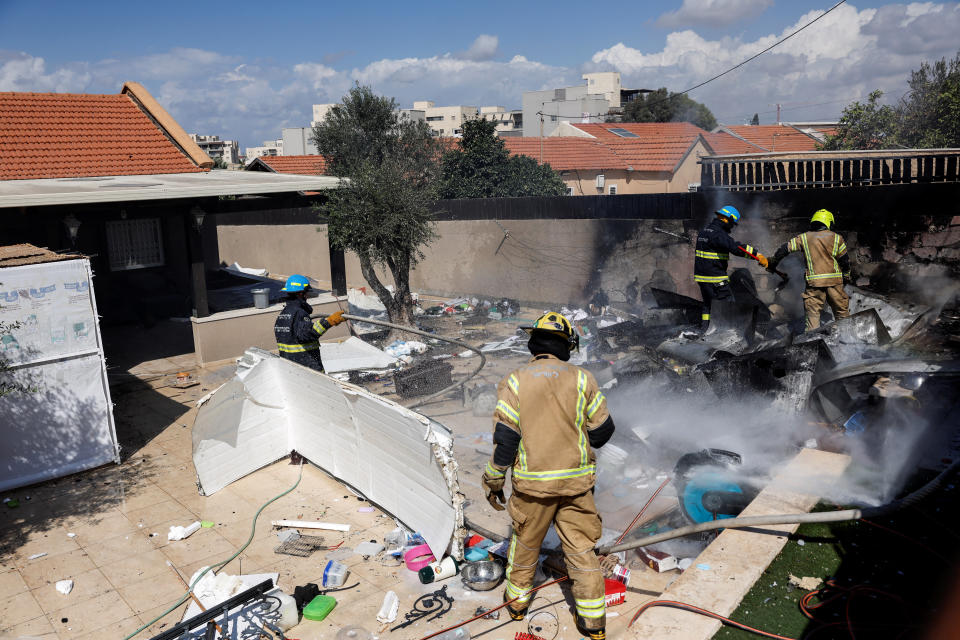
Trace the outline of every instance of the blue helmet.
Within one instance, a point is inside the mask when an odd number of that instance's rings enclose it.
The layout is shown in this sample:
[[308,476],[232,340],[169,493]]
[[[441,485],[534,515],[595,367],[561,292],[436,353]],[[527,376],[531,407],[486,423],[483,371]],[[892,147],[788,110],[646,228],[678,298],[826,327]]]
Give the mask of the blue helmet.
[[291,293],[299,292],[308,290],[310,287],[310,282],[308,278],[302,275],[294,274],[287,278],[284,286],[280,291]]
[[722,207],[715,212],[717,216],[722,216],[727,218],[736,224],[738,224],[740,220],[740,213],[735,207],[728,205]]

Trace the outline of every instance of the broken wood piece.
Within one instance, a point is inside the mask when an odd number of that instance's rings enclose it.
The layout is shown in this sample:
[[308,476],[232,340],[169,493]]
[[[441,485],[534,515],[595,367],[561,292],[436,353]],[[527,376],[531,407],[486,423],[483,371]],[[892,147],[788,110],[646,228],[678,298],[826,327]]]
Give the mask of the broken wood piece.
[[320,529],[345,532],[349,532],[350,528],[350,524],[329,523],[325,522],[313,521],[287,520],[276,520],[271,522],[272,526],[277,527],[305,528],[310,529]]

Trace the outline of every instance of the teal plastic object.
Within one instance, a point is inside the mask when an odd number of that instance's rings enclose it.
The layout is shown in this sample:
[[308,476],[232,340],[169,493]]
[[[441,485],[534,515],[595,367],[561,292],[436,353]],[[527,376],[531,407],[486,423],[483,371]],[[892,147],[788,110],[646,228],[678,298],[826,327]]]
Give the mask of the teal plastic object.
[[322,621],[335,607],[337,603],[335,597],[324,595],[318,595],[307,605],[303,608],[303,618],[314,621]]

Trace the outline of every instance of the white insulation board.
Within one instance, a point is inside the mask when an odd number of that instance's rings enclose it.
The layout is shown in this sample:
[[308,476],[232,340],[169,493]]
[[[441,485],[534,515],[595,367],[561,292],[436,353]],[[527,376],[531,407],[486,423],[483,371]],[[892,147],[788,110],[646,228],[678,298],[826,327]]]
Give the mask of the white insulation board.
[[193,429],[193,456],[203,494],[210,495],[232,482],[294,451],[349,485],[412,529],[421,533],[438,558],[449,548],[454,532],[462,526],[462,496],[459,491],[452,435],[443,425],[356,386],[345,383],[259,350],[248,351],[239,375],[212,393],[200,407]]
[[0,395],[0,490],[15,488],[88,469],[119,459],[117,443],[92,284],[92,276],[87,258],[0,268],[0,323],[16,326],[0,337],[0,355],[11,370],[4,374],[4,381],[18,383],[29,390]]

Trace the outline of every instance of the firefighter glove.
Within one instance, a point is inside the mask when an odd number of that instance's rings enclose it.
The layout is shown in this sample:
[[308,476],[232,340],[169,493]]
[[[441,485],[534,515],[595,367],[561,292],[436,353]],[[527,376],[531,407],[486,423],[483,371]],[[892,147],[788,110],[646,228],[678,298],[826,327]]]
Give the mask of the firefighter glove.
[[343,317],[343,311],[337,311],[327,316],[326,320],[328,324],[332,327],[338,325],[344,321]]
[[761,267],[766,268],[769,266],[769,262],[767,258],[762,254],[758,253],[757,256],[757,260],[759,263]]
[[485,473],[482,479],[482,483],[485,491],[486,499],[495,510],[500,511],[505,509],[504,505],[506,500],[503,490],[505,479],[504,477],[496,478],[492,478]]

